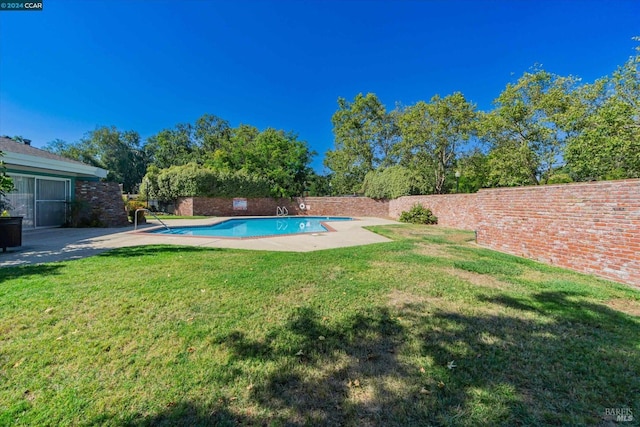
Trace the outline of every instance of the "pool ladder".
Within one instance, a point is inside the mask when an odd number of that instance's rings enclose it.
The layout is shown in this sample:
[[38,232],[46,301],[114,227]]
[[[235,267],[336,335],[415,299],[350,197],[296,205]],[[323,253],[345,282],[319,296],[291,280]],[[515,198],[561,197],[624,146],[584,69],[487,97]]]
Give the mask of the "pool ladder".
[[279,205],[276,210],[276,216],[286,216],[288,215],[288,211],[286,207],[284,206],[280,207]]
[[171,229],[151,211],[148,209],[144,208],[140,208],[135,211],[134,216],[134,231],[137,230],[137,221],[138,217],[137,213],[140,211],[145,211],[150,214],[164,226],[168,231],[171,231]]

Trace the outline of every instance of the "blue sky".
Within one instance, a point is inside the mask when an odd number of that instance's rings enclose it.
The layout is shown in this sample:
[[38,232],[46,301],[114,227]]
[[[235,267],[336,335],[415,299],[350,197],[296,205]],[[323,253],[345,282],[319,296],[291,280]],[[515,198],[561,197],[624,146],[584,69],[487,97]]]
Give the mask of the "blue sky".
[[338,96],[351,100],[359,93],[374,92],[390,110],[399,102],[406,105],[459,91],[483,110],[488,110],[503,88],[537,63],[550,72],[581,77],[586,83],[608,74],[634,54],[633,36],[640,36],[640,0],[435,1],[405,0],[370,1],[366,0],[228,1],[184,0],[44,0],[42,12],[0,12],[0,135],[22,135],[39,148],[57,137],[72,143],[97,126],[113,125],[122,130],[136,130],[145,138],[179,123],[193,122],[204,113],[215,114],[236,126],[241,123],[294,131],[318,153],[313,166],[320,172],[325,151],[333,147],[331,116],[336,110]]

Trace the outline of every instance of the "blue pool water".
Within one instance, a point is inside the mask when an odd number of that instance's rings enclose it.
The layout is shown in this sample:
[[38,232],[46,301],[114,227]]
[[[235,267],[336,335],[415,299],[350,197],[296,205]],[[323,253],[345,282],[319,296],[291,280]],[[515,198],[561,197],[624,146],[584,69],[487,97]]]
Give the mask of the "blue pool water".
[[308,233],[326,232],[328,229],[323,226],[322,222],[343,221],[350,220],[353,218],[343,217],[294,217],[239,218],[231,219],[222,222],[207,226],[194,226],[172,227],[168,230],[163,228],[149,231],[150,233],[192,236],[223,237],[239,238]]

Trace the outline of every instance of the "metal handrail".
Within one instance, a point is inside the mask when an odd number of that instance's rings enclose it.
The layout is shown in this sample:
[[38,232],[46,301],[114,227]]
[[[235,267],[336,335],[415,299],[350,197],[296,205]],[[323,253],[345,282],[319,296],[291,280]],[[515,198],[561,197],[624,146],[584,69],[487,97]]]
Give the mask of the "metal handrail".
[[286,207],[285,206],[279,207],[281,206],[277,206],[276,212],[276,216],[286,216],[288,215],[288,211]]
[[137,213],[140,211],[145,211],[149,213],[157,220],[169,231],[171,231],[171,229],[151,211],[148,209],[144,208],[140,208],[135,211],[134,216],[134,231],[137,230],[137,221],[138,217]]

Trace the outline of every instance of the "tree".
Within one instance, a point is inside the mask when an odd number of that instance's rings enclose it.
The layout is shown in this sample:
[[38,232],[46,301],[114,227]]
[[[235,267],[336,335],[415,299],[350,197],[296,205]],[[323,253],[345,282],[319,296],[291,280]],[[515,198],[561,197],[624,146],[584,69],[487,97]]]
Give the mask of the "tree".
[[198,149],[192,138],[193,128],[190,124],[178,124],[175,129],[166,129],[153,136],[148,138],[145,145],[145,151],[150,163],[161,169],[169,168],[171,166],[183,165],[192,162],[196,162],[199,157]]
[[231,129],[230,137],[223,142],[216,150],[208,154],[205,165],[216,170],[227,171],[235,171],[243,168],[247,162],[247,154],[260,133],[259,129],[253,126],[244,124],[241,124],[236,128]]
[[555,168],[561,165],[563,152],[566,141],[575,135],[577,118],[576,98],[571,94],[578,80],[572,77],[561,77],[536,68],[532,73],[527,72],[514,84],[508,84],[506,88],[495,101],[496,106],[494,110],[483,116],[482,124],[484,139],[489,143],[491,150],[488,157],[489,170],[488,185],[493,186],[508,186],[546,183]]
[[69,143],[60,139],[56,139],[46,144],[43,149],[50,152],[64,157],[100,167],[99,162],[94,158],[96,153],[90,153],[89,148],[80,143]]
[[429,103],[421,101],[404,109],[398,120],[402,141],[398,146],[401,164],[419,173],[431,186],[434,192],[438,194],[446,192],[445,182],[463,145],[471,138],[475,130],[477,113],[474,105],[468,102],[461,93],[457,92],[442,98],[437,95],[433,97]]
[[211,114],[205,114],[196,121],[194,129],[194,135],[196,144],[200,149],[203,155],[214,152],[224,146],[231,136],[232,132],[229,122]]
[[162,169],[172,166],[183,165],[190,163],[196,163],[201,165],[210,161],[214,158],[216,152],[227,145],[232,133],[232,129],[227,121],[211,114],[203,114],[194,124],[184,123],[176,125],[174,129],[166,129],[147,139],[145,150],[152,164]]
[[488,157],[477,147],[472,150],[460,156],[456,163],[455,169],[460,175],[457,179],[457,187],[459,193],[471,193],[476,192],[487,185],[488,169]]
[[89,132],[77,143],[71,144],[59,139],[49,142],[44,149],[59,155],[108,170],[107,181],[122,183],[125,192],[135,192],[140,181],[146,172],[147,164],[147,157],[141,143],[139,134],[134,131],[120,131],[114,126],[109,127],[103,126]]
[[269,128],[261,132],[257,128],[247,125],[242,125],[231,130],[229,138],[225,139],[214,152],[209,155],[205,163],[207,167],[217,171],[230,173],[240,171],[250,175],[260,176],[271,183],[271,195],[275,197],[291,197],[301,195],[305,188],[305,184],[312,171],[309,165],[314,154],[309,148],[306,142],[299,140],[297,135],[291,132]]
[[268,128],[258,134],[251,144],[245,148],[245,161],[241,169],[249,173],[265,177],[272,185],[271,195],[275,197],[290,197],[302,195],[308,177],[311,173],[310,163],[314,153],[310,151],[306,142],[298,140],[297,135],[293,133]]
[[14,190],[13,179],[6,174],[6,168],[4,162],[1,160],[4,155],[4,153],[0,150],[0,213],[4,212],[4,210],[11,208],[9,204],[5,199],[8,193]]
[[332,117],[333,129],[335,140],[335,148],[327,153],[324,164],[332,171],[332,187],[337,194],[351,194],[360,192],[365,175],[380,165],[388,165],[394,163],[391,156],[392,148],[399,136],[394,115],[387,113],[385,107],[378,99],[375,94],[370,93],[365,96],[359,93],[351,103],[342,98],[338,98],[338,109]]
[[319,175],[312,171],[307,178],[307,187],[310,197],[316,197],[331,196],[332,188],[330,184],[331,180],[331,175]]
[[80,147],[86,147],[86,152],[96,161],[98,166],[108,170],[107,181],[122,183],[124,192],[135,192],[146,171],[147,165],[146,156],[142,148],[139,134],[134,131],[118,131],[115,126],[109,127],[104,126],[90,132],[80,141]]
[[565,158],[571,175],[578,181],[628,178],[640,178],[640,54],[631,58],[610,77],[603,78],[590,85],[585,85],[579,92],[583,108],[582,115],[581,132],[567,143]]
[[411,170],[398,164],[387,168],[379,168],[368,173],[365,177],[363,185],[363,191],[365,196],[377,199],[394,199],[403,196],[424,193],[421,177]]

